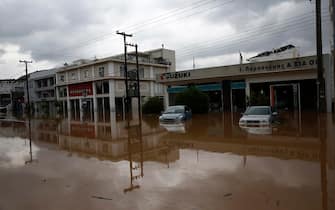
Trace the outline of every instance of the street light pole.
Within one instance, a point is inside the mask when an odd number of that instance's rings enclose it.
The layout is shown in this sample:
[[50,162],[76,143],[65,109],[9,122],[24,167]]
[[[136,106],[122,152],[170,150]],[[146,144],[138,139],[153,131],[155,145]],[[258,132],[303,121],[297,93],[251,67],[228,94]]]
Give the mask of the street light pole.
[[30,117],[30,98],[29,94],[28,79],[28,63],[32,63],[32,61],[22,60],[18,61],[21,63],[25,63],[26,80],[26,84],[27,100],[27,108],[28,114]]

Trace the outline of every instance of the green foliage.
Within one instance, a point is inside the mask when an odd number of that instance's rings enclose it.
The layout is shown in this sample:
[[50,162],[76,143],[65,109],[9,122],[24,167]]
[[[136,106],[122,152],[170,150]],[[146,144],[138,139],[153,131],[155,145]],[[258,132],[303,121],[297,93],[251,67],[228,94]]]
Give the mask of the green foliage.
[[143,114],[160,114],[164,109],[164,105],[162,100],[158,97],[151,97],[143,104],[142,109]]
[[193,113],[207,113],[208,111],[208,104],[209,100],[208,95],[202,92],[197,88],[194,86],[190,86],[184,91],[176,95],[176,105],[186,105],[190,107]]
[[250,105],[264,105],[262,106],[266,105],[269,105],[269,97],[264,94],[259,93],[255,92],[251,92],[250,101]]

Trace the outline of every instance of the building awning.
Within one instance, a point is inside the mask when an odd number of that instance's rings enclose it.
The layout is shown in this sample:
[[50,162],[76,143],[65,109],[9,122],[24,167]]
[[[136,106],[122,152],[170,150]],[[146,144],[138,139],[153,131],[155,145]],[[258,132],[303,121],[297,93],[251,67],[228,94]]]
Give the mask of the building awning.
[[[214,83],[216,84],[207,84],[199,85],[195,85],[198,89],[205,92],[206,91],[221,91],[222,89],[222,85],[218,83]],[[168,93],[178,93],[182,92],[187,89],[188,86],[171,86],[173,87],[168,87],[167,90]]]

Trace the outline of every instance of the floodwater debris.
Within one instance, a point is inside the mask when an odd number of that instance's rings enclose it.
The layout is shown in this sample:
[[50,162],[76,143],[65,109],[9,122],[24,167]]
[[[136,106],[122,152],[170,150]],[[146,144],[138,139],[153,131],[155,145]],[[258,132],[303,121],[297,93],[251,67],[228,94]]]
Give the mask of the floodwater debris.
[[224,197],[227,197],[232,196],[232,193],[228,193],[224,194]]
[[92,197],[92,198],[104,200],[113,200],[110,198],[103,197],[101,196],[96,196],[94,195],[90,197]]

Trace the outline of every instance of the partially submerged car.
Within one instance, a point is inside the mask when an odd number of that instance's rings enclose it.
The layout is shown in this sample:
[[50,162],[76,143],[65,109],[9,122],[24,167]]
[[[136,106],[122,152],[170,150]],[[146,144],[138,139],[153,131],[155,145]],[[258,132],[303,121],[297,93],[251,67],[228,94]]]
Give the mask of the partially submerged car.
[[160,125],[161,124],[174,124],[186,121],[187,120],[191,119],[192,115],[191,109],[188,107],[184,105],[178,105],[174,106],[170,106],[163,112],[159,118]]
[[274,118],[277,116],[277,112],[273,112],[270,106],[249,106],[243,114],[239,121],[239,125],[242,127],[243,126],[250,126],[248,125],[254,126],[252,125],[259,126],[266,126],[270,125],[274,122]]

